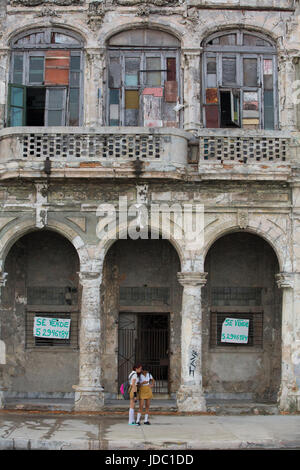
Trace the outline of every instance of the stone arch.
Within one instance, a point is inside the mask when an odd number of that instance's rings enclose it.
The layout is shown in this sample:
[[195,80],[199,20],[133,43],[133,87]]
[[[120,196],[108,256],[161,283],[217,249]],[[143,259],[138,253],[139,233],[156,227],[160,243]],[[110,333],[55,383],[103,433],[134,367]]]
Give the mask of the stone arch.
[[56,28],[67,33],[73,33],[79,39],[82,41],[82,47],[88,43],[88,36],[91,32],[87,30],[85,31],[81,28],[77,27],[73,25],[67,25],[64,23],[59,23],[57,22],[53,23],[45,22],[39,21],[41,22],[30,23],[24,24],[18,28],[15,28],[8,32],[6,41],[10,48],[12,47],[12,43],[17,37],[27,33],[27,32],[42,29],[52,28],[56,29]]
[[134,29],[145,29],[165,32],[172,36],[176,37],[181,43],[184,35],[184,30],[173,25],[167,24],[160,22],[146,21],[148,22],[141,21],[137,18],[136,21],[130,23],[130,26],[127,24],[118,25],[114,26],[107,31],[105,31],[97,40],[103,44],[108,44],[109,40],[114,36],[120,33],[128,31]]
[[208,240],[204,243],[203,252],[203,260],[204,260],[211,246],[220,238],[230,233],[239,232],[248,232],[263,238],[272,248],[276,255],[279,265],[280,271],[290,271],[292,262],[289,256],[287,257],[279,243],[279,239],[283,234],[277,227],[269,222],[267,230],[253,224],[252,225],[248,225],[246,229],[243,229],[239,226],[234,224],[230,221],[226,222],[222,221],[214,229],[208,230],[206,229],[204,240]]
[[[115,237],[114,229],[108,232],[106,237],[101,239],[95,251],[95,261],[103,262],[107,253],[112,246],[116,241],[120,239],[127,234],[128,227],[127,225],[123,227],[119,227]],[[148,225],[148,231],[154,232],[159,236],[166,237],[164,238],[168,240],[175,250],[179,258],[181,267],[182,267],[185,261],[186,255],[184,251],[184,247],[179,241],[174,238],[169,236],[170,234],[163,232],[161,228],[153,225]]]
[[[81,270],[86,268],[90,261],[89,256],[83,241],[76,231],[69,226],[58,221],[50,221],[43,230],[51,230],[66,238],[73,246],[78,254]],[[31,221],[27,220],[20,223],[16,220],[0,239],[0,253],[1,267],[3,270],[4,263],[8,253],[17,240],[28,233],[41,230],[36,227]]]

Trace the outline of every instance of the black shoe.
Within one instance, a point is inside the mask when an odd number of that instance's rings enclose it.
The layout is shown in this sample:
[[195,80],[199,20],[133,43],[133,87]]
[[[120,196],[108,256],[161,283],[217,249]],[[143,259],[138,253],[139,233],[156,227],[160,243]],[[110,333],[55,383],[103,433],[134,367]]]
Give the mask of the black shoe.
[[140,422],[136,422],[136,424],[135,422],[136,426],[140,426]]
[[152,424],[148,421],[144,422],[144,425],[148,425]]

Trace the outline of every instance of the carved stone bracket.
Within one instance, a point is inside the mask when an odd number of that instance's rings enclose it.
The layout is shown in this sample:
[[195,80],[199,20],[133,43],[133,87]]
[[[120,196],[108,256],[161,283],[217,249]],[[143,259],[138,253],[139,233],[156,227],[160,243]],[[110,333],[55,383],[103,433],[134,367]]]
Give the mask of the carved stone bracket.
[[249,214],[247,210],[238,210],[237,215],[237,220],[238,226],[242,229],[246,229],[249,224]]
[[276,281],[279,288],[294,288],[294,277],[293,273],[291,273],[281,272],[274,277],[276,277]]

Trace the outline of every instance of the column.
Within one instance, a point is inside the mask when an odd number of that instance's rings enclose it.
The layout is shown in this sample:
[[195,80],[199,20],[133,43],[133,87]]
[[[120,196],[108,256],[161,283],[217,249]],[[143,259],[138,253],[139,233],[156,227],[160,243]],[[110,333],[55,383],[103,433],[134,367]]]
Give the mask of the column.
[[201,289],[206,283],[206,277],[207,273],[195,272],[181,272],[177,274],[179,282],[183,286],[182,303],[182,317],[181,340],[181,383],[179,391],[177,393],[177,405],[179,411],[206,411],[206,403],[203,392],[202,385],[202,318],[201,295]]
[[79,385],[73,386],[75,390],[75,411],[96,411],[101,409],[104,404],[104,396],[103,389],[101,385],[101,368],[100,345],[101,341],[100,312],[100,286],[102,278],[102,273],[96,272],[79,272],[82,289],[80,340],[79,377]]
[[[5,343],[4,342],[1,337],[1,318],[0,320],[0,409],[5,407],[4,406],[5,401],[4,398],[4,390],[5,392],[3,373],[3,367],[6,363]],[[7,273],[3,272],[0,272],[0,294],[1,296],[1,291],[6,282]]]
[[294,321],[293,289],[294,285],[294,274],[291,273],[282,272],[276,275],[277,283],[278,287],[283,290],[282,295],[282,342],[281,377],[281,382],[279,394],[279,406],[281,410],[288,411],[296,411],[297,405],[297,398],[295,394],[297,389],[296,385],[293,360],[293,351],[295,342],[294,331],[295,326]]
[[184,129],[188,131],[196,131],[201,127],[203,127],[200,112],[200,102],[201,86],[200,82],[201,78],[200,69],[200,59],[201,49],[197,48],[193,49],[183,49],[184,59],[184,101],[185,105],[184,110]]

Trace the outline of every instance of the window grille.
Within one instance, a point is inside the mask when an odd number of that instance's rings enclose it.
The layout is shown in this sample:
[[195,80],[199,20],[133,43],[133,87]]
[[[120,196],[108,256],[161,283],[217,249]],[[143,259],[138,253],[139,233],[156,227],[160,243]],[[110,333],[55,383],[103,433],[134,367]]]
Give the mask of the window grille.
[[[210,317],[210,348],[221,347],[226,347],[243,348],[252,347],[263,348],[263,312],[251,312],[247,313],[243,312],[220,312],[212,311]],[[250,320],[249,325],[249,329],[248,342],[244,344],[238,343],[239,344],[223,342],[221,340],[222,324],[226,318],[243,319]]]
[[[78,312],[70,312],[64,313],[60,312],[56,313],[40,312],[26,312],[26,348],[45,347],[65,347],[73,349],[78,349],[78,335],[79,337]],[[70,334],[68,339],[44,338],[33,336],[34,317],[54,318],[71,319],[70,326]]]

